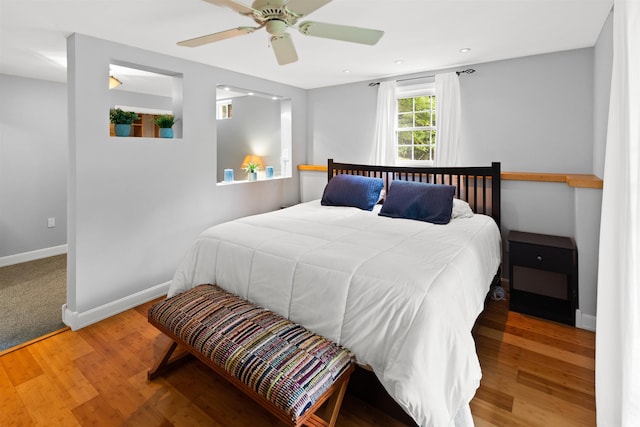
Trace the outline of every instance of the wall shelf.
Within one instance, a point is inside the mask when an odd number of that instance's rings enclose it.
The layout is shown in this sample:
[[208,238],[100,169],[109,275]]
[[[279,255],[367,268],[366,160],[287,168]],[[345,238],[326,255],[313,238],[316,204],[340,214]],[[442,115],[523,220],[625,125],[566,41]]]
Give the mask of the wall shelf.
[[[139,118],[131,126],[131,131],[129,137],[159,138],[159,128],[154,121],[157,116],[158,115],[152,114],[138,113]],[[110,123],[110,136],[115,137],[114,123]]]
[[[501,172],[501,179],[504,180],[546,182],[566,183],[569,187],[584,188],[588,188],[603,189],[603,180],[592,174],[574,174],[552,173],[520,172]],[[297,167],[299,171],[308,171],[327,172],[327,166],[323,165],[308,165],[304,164]]]

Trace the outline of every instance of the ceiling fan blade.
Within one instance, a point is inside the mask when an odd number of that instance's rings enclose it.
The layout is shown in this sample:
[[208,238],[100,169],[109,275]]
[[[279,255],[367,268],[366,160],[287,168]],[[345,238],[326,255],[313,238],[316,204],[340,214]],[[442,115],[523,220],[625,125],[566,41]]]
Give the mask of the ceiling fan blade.
[[290,0],[285,7],[299,17],[308,15],[316,10],[332,1],[333,0]]
[[273,48],[277,61],[279,65],[285,65],[297,61],[298,59],[297,53],[295,47],[291,38],[289,34],[284,34],[280,36],[273,36],[271,39],[271,44]]
[[203,0],[205,1],[218,6],[230,8],[241,14],[246,14],[250,15],[255,11],[252,8],[241,3],[239,3],[233,0]]
[[252,33],[260,27],[239,27],[237,28],[228,30],[207,35],[186,40],[176,43],[180,46],[191,47],[196,47],[201,46],[205,44],[216,42],[222,40],[231,38]]
[[300,24],[298,28],[301,33],[306,35],[331,39],[371,45],[375,45],[384,33],[383,31],[371,29],[318,22],[307,21]]

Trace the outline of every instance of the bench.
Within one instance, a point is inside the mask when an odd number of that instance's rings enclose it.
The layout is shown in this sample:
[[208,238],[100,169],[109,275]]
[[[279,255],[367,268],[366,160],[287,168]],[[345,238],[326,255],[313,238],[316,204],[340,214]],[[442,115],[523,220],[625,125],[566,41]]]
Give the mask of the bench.
[[[214,285],[201,285],[153,305],[148,312],[148,321],[172,340],[148,373],[150,381],[184,360],[184,356],[192,354],[289,426],[334,426],[350,376],[354,369],[353,355],[346,349],[277,314],[253,304]],[[179,355],[173,354],[179,346],[188,351]],[[327,403],[322,417],[316,414],[325,402]]]

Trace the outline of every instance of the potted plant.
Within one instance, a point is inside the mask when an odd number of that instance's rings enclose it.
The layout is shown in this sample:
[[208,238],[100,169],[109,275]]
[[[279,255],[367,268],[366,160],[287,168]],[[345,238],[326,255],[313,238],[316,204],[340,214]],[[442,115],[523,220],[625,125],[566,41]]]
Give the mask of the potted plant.
[[173,131],[172,127],[174,124],[174,117],[171,115],[158,115],[154,120],[155,124],[159,127],[159,136],[162,138],[173,138]]
[[245,164],[246,165],[244,169],[246,173],[247,172],[249,181],[257,181],[257,172],[259,168],[259,164],[250,162]]
[[114,109],[110,109],[110,120],[114,125],[115,134],[118,136],[129,136],[131,129],[131,124],[138,119],[137,113],[128,111],[124,111],[119,108]]

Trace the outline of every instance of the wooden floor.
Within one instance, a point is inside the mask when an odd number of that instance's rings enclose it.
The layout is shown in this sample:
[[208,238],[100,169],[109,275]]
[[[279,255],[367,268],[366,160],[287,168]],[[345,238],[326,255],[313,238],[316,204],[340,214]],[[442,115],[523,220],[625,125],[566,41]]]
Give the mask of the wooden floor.
[[[0,426],[54,425],[67,426],[282,426],[280,422],[195,360],[151,383],[146,380],[146,371],[167,342],[145,319],[149,303],[75,332],[68,330],[21,348],[0,354]],[[491,301],[474,330],[483,372],[482,384],[471,404],[476,426],[595,426],[594,381],[594,334],[589,332],[508,312],[505,302]],[[337,426],[396,426],[400,424],[354,398],[346,396]]]
[[586,427],[596,425],[595,406],[595,333],[508,311],[508,301],[490,301],[488,307],[479,319],[473,331],[483,373],[481,386],[470,404],[476,427],[491,426],[530,427],[534,426],[561,427],[577,426]]

